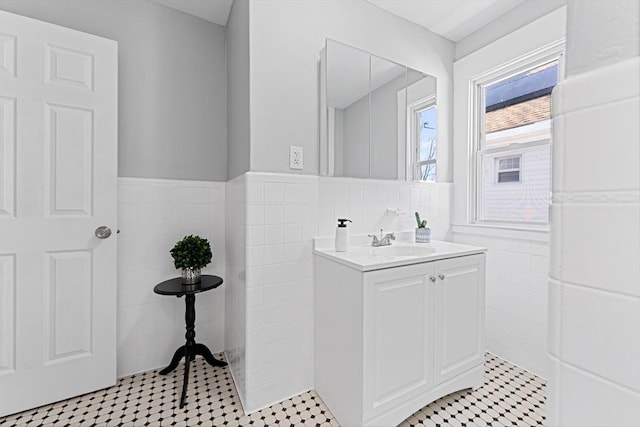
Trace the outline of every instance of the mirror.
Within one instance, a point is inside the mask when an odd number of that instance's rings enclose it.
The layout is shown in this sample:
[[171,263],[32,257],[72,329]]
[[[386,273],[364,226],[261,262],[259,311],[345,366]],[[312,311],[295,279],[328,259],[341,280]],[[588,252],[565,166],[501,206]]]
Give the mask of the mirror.
[[[321,97],[320,118],[320,170],[322,175],[346,177],[385,179],[395,180],[426,176],[435,178],[435,122],[436,78],[361,50],[327,38],[326,46],[321,54],[320,85]],[[424,140],[428,139],[424,133],[427,115],[432,139],[427,150]],[[429,149],[432,153],[433,164],[423,165],[421,160],[429,160]],[[426,104],[430,107],[429,115],[419,112]]]
[[328,134],[333,146],[333,176],[370,177],[370,146],[369,142],[370,122],[369,77],[370,59],[368,53],[337,43],[328,41],[330,56],[327,57],[327,77],[326,94],[328,110],[327,115]]

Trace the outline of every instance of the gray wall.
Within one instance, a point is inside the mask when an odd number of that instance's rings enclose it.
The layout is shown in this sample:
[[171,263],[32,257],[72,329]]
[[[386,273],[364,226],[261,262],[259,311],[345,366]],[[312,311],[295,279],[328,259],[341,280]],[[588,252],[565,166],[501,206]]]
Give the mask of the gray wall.
[[398,179],[398,114],[405,111],[398,111],[398,93],[408,85],[405,73],[371,92],[371,177],[377,179]]
[[343,133],[342,154],[343,176],[349,177],[368,178],[370,175],[370,107],[369,96],[367,95],[342,110],[343,121],[342,125]]
[[119,57],[119,176],[224,181],[227,176],[227,145],[225,35],[224,27],[142,0],[111,1],[97,0],[0,0],[0,9],[118,41]]
[[349,106],[342,111],[344,120],[342,124],[343,133],[342,151],[338,150],[336,143],[336,163],[341,156],[342,173],[335,176],[359,177],[396,180],[398,176],[398,92],[406,86],[406,76],[403,74],[378,88]]
[[[439,102],[438,130],[446,141],[450,136],[450,122],[452,90],[451,82],[454,52],[453,43],[401,18],[394,16],[367,2],[360,0],[341,1],[329,0],[298,1],[280,0],[251,1],[250,45],[251,65],[251,171],[298,173],[315,175],[319,173],[318,110],[318,69],[319,53],[323,48],[328,37],[437,77]],[[304,171],[289,170],[289,149],[291,145],[304,147]],[[451,149],[438,153],[442,166],[438,171],[440,182],[451,182]]]
[[250,166],[250,93],[249,72],[250,68],[249,57],[249,0],[235,0],[233,4],[227,24],[227,85],[228,97],[227,101],[228,127],[228,151],[227,156],[228,178],[233,178],[249,170]]

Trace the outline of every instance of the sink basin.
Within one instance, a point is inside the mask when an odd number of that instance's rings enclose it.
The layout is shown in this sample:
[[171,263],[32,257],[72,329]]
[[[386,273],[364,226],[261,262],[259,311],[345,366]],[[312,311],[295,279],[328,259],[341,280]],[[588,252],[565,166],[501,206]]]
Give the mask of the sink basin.
[[384,256],[409,257],[416,256],[420,257],[423,256],[428,256],[436,252],[436,249],[432,247],[410,246],[395,246],[387,246],[375,248],[373,250],[373,255]]

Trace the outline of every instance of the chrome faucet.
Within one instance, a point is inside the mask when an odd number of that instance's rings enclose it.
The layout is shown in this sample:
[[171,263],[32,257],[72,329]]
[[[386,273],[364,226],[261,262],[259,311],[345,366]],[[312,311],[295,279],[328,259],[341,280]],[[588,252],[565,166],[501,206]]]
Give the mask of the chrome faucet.
[[380,238],[379,240],[377,236],[368,234],[370,235],[367,236],[372,237],[372,239],[371,246],[374,247],[387,246],[391,245],[391,240],[395,240],[395,236],[393,232],[391,233],[387,233],[384,237],[382,236],[383,232],[383,229],[380,229]]

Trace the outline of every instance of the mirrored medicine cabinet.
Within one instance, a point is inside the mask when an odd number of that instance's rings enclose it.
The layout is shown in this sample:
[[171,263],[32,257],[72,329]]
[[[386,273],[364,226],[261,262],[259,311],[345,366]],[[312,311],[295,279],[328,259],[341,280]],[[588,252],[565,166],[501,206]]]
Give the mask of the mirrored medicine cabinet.
[[436,125],[437,112],[436,78],[416,70],[328,38],[320,60],[320,174],[326,176],[402,180],[435,181]]

